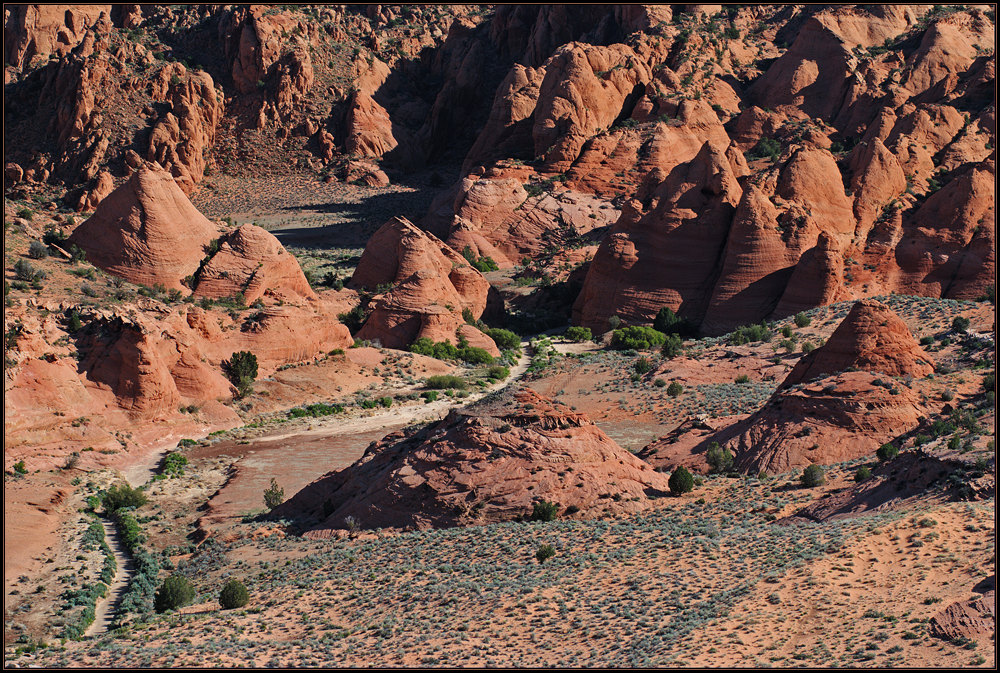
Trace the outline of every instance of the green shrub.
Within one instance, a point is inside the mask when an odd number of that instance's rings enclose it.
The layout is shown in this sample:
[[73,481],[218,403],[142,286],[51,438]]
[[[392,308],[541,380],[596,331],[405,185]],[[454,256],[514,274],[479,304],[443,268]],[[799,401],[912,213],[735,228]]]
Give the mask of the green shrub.
[[118,484],[113,485],[106,490],[101,499],[102,506],[107,513],[112,514],[120,509],[128,507],[133,508],[138,508],[147,503],[147,498],[145,493],[141,490],[137,488],[133,488],[128,484],[123,482]]
[[173,477],[183,475],[184,471],[183,467],[188,464],[188,458],[179,452],[170,452],[164,459],[164,464],[162,473]]
[[633,366],[633,370],[638,374],[645,374],[652,370],[654,366],[652,362],[648,358],[641,356],[634,361]]
[[498,381],[507,379],[510,374],[509,368],[499,365],[490,367],[487,371],[487,376],[489,379]]
[[474,267],[481,272],[494,271],[498,270],[498,264],[490,257],[484,256],[477,259],[470,246],[463,247],[462,253],[463,257]]
[[665,334],[651,327],[643,326],[631,326],[614,330],[610,347],[621,350],[643,350],[663,345],[666,339]]
[[727,472],[731,469],[734,462],[734,456],[727,448],[723,447],[717,442],[712,442],[709,446],[706,455],[706,460],[712,471],[718,473],[723,473]]
[[443,360],[456,359],[458,356],[458,350],[451,342],[433,342],[429,337],[422,337],[414,341],[410,348],[411,352],[416,353]]
[[780,157],[781,151],[781,145],[778,140],[770,138],[761,138],[758,142],[746,155],[748,159],[770,158],[773,163],[777,163]]
[[24,259],[18,259],[13,266],[14,273],[17,280],[33,283],[36,283],[46,278],[45,272],[34,267]]
[[802,328],[811,325],[811,319],[803,313],[799,311],[794,317],[794,322],[797,327]]
[[14,464],[13,468],[16,474],[22,475],[27,474],[26,464],[24,460],[19,460]]
[[812,342],[806,341],[801,344],[800,349],[803,354],[807,354],[811,352],[817,348]]
[[425,385],[427,388],[439,390],[446,389],[455,389],[464,390],[468,388],[467,382],[459,376],[451,375],[436,375],[426,378]]
[[953,319],[952,325],[952,330],[961,333],[965,333],[968,329],[970,324],[970,320],[962,316],[958,316]]
[[617,330],[621,323],[622,322],[620,317],[616,315],[612,315],[608,320],[608,325],[611,330]]
[[555,520],[558,514],[559,505],[544,500],[539,502],[534,503],[532,513],[530,517],[530,521],[542,521],[546,522]]
[[361,302],[350,310],[344,313],[338,314],[338,318],[349,330],[352,336],[358,332],[364,324],[368,317],[368,313],[365,308],[365,302]]
[[746,374],[742,374],[737,376],[734,383],[741,384],[746,384],[750,382],[750,377]]
[[555,548],[549,544],[544,544],[539,546],[536,552],[536,558],[539,564],[541,564],[548,559],[554,557],[556,553]]
[[667,394],[672,397],[676,397],[680,395],[683,391],[682,385],[675,381],[671,382],[667,388]]
[[661,354],[668,359],[672,359],[682,353],[683,349],[683,342],[680,336],[673,334],[669,334],[666,338],[661,349]]
[[566,331],[564,337],[567,340],[579,343],[592,340],[593,336],[590,328],[577,326],[571,326]]
[[29,246],[28,255],[31,259],[43,259],[49,256],[48,247],[40,241],[33,240]]
[[668,384],[667,383],[664,379],[660,378],[656,378],[654,381],[654,385],[657,387],[664,387]]
[[729,342],[734,345],[741,345],[761,341],[770,342],[773,336],[771,330],[765,324],[740,326],[730,335]]
[[494,360],[493,356],[487,351],[481,348],[470,346],[463,346],[457,350],[458,358],[470,364],[491,364]]
[[234,609],[246,606],[249,601],[249,594],[243,582],[236,578],[230,578],[224,585],[219,595],[219,603],[223,609]]
[[695,325],[686,319],[678,317],[669,307],[664,307],[660,309],[653,322],[653,328],[665,334],[677,334],[681,336],[697,336],[697,329]]
[[284,493],[283,488],[280,488],[276,481],[272,476],[269,488],[264,490],[263,495],[264,503],[269,510],[272,510],[279,506],[284,500]]
[[871,477],[871,470],[866,466],[862,466],[857,469],[854,475],[854,480],[859,483],[865,481]]
[[253,390],[253,385],[258,373],[258,365],[256,356],[248,351],[240,351],[232,354],[231,359],[222,361],[222,368],[231,382],[237,389],[239,397],[244,397]]
[[142,544],[146,541],[146,536],[142,530],[136,518],[132,515],[131,510],[123,508],[113,511],[113,517],[124,545],[129,551],[134,551],[140,548]]
[[800,477],[800,481],[804,487],[810,488],[818,486],[825,483],[825,474],[824,469],[819,465],[813,464],[806,467]]
[[172,575],[166,579],[156,591],[154,599],[154,608],[158,614],[179,608],[189,604],[195,599],[196,591],[187,578],[181,575]]
[[877,449],[876,454],[879,460],[883,462],[886,462],[896,457],[899,453],[899,449],[891,443],[885,443]]
[[672,494],[678,496],[692,491],[694,487],[694,479],[691,473],[683,466],[678,466],[671,475],[668,481],[669,488]]
[[295,407],[288,411],[288,418],[315,417],[319,417],[343,413],[345,409],[340,405],[331,405],[323,403],[316,403],[301,407]]
[[500,351],[513,350],[520,350],[521,346],[521,338],[516,334],[509,330],[498,328],[488,328],[481,330],[494,341]]
[[429,391],[421,392],[421,397],[425,399],[428,403],[436,401],[438,398],[439,394],[437,390],[433,390]]

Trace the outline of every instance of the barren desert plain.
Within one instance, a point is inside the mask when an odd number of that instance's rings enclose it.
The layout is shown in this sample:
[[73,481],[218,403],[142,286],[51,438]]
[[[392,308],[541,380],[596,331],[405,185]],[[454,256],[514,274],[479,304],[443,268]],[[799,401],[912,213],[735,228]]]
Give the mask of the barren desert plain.
[[4,666],[12,668],[336,667],[785,668],[995,668],[996,5],[4,5]]

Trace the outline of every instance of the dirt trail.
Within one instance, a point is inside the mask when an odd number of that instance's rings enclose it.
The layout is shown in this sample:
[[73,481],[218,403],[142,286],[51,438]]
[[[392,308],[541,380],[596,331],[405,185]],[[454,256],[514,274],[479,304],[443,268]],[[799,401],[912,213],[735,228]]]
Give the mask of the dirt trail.
[[346,420],[332,416],[313,420],[309,429],[297,429],[279,434],[268,434],[257,437],[256,441],[270,441],[301,437],[350,433],[379,428],[388,429],[441,418],[453,407],[466,405],[476,401],[490,393],[510,385],[519,379],[526,371],[531,361],[528,342],[522,342],[522,355],[517,364],[512,368],[508,378],[469,395],[457,402],[447,397],[427,404],[396,407],[382,411],[370,410],[366,415]]
[[94,638],[105,634],[113,621],[119,604],[135,573],[131,557],[126,551],[123,543],[114,524],[106,519],[101,519],[109,546],[115,558],[117,567],[115,576],[111,583],[106,597],[100,600],[95,607],[95,619],[85,632],[85,637]]

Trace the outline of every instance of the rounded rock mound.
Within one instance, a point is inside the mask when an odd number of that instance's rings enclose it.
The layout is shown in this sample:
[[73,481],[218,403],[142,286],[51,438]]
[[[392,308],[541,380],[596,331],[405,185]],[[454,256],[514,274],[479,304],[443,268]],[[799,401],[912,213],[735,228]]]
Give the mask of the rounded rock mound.
[[465,409],[452,411],[445,419],[423,428],[402,430],[371,444],[359,461],[344,470],[328,474],[311,484],[274,511],[275,515],[294,519],[307,530],[306,537],[320,538],[334,535],[337,529],[392,527],[430,528],[485,524],[531,517],[536,503],[556,503],[558,517],[588,518],[607,513],[638,511],[650,506],[651,498],[668,493],[667,477],[619,446],[585,416],[525,388],[516,392],[495,395]]
[[934,368],[930,358],[919,345],[906,325],[888,306],[874,299],[868,299],[857,302],[828,340],[826,344],[803,357],[792,370],[782,384],[783,388],[849,369],[855,369],[878,372],[890,376],[909,376],[921,378],[933,372]]
[[196,272],[205,254],[204,247],[219,235],[218,228],[196,209],[168,172],[144,167],[134,172],[125,183],[111,193],[99,203],[94,214],[77,228],[68,240],[86,252],[88,261],[102,269],[134,283],[150,286],[160,284],[167,288],[187,292],[181,281]]

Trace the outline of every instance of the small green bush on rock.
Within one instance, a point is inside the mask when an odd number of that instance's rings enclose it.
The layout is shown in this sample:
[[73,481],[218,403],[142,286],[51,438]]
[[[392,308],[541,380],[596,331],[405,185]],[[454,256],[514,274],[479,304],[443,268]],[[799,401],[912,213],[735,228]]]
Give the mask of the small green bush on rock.
[[614,330],[610,347],[621,350],[643,350],[663,345],[667,336],[661,332],[650,327],[642,326],[630,326]]
[[899,453],[899,449],[894,445],[890,443],[886,443],[877,449],[876,454],[880,461],[886,462],[896,457]]
[[668,481],[669,488],[672,494],[678,496],[692,491],[694,487],[694,479],[692,474],[683,466],[678,466],[671,475]]
[[221,591],[219,597],[219,603],[223,609],[233,609],[243,607],[249,602],[249,594],[243,582],[236,578],[231,578],[226,582]]
[[825,483],[825,473],[822,467],[816,464],[812,464],[805,468],[800,478],[802,485],[807,488],[815,487]]
[[579,343],[582,342],[592,340],[593,336],[590,328],[577,326],[571,326],[566,330],[565,337],[567,340]]
[[544,521],[546,522],[555,520],[557,516],[559,507],[556,503],[545,501],[534,503],[532,513],[530,517],[530,521]]
[[158,614],[190,604],[194,600],[196,593],[194,588],[186,577],[179,575],[172,575],[166,579],[157,590],[154,599],[154,608]]

